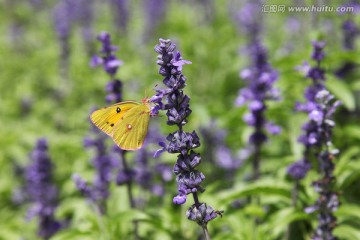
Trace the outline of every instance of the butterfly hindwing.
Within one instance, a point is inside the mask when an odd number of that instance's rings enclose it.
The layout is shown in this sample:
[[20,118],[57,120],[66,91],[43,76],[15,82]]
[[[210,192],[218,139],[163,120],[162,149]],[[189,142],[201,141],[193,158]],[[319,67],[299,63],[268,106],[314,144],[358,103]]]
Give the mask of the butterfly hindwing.
[[112,105],[111,106],[100,109],[93,112],[90,117],[91,121],[101,130],[107,134],[112,137],[114,128],[121,119],[127,112],[136,107],[140,106],[140,103],[132,101],[125,101],[127,102],[123,102]]
[[115,125],[113,133],[113,139],[118,146],[122,149],[127,150],[135,150],[141,148],[144,142],[147,133],[150,116],[150,106],[147,104],[140,104],[132,108],[125,113],[120,121]]

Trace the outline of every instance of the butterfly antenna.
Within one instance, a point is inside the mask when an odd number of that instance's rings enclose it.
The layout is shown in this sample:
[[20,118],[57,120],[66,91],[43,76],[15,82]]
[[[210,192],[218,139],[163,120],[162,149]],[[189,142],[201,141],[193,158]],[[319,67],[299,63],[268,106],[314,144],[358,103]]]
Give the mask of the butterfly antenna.
[[144,90],[145,96],[142,100],[143,103],[145,103],[149,101],[149,97],[147,96],[147,92],[146,87]]

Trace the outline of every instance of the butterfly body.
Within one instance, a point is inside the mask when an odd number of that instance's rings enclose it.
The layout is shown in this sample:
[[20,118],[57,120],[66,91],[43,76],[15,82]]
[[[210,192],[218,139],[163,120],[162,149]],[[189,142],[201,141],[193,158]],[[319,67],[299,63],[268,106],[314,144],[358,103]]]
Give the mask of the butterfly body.
[[97,127],[108,135],[113,138],[114,142],[123,150],[135,150],[141,148],[144,142],[147,133],[151,109],[147,99],[146,98],[141,101],[143,102],[129,101],[121,102],[95,111],[91,114],[90,119]]

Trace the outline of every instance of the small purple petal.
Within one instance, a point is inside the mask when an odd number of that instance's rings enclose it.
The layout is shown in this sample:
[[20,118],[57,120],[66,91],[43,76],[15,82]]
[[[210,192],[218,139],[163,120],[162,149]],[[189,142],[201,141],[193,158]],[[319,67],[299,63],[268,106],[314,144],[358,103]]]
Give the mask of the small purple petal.
[[309,118],[310,119],[318,123],[321,123],[323,119],[323,117],[324,117],[322,112],[318,110],[314,110],[310,112],[308,116]]
[[161,142],[157,143],[163,148],[157,150],[154,154],[154,158],[156,158],[160,156],[163,152],[167,150],[167,146],[165,142]]
[[282,130],[280,126],[274,124],[269,122],[270,123],[265,124],[267,125],[265,126],[268,132],[273,135],[277,135],[281,133]]
[[110,37],[109,33],[105,32],[101,32],[98,36],[97,39],[102,42],[105,42],[110,41]]
[[310,64],[306,61],[304,61],[302,65],[295,67],[295,71],[296,70],[302,73],[303,76],[307,76],[311,68]]
[[103,64],[103,62],[104,62],[102,58],[96,55],[95,55],[91,58],[90,62],[90,66],[92,67],[96,67]]
[[106,67],[109,68],[113,68],[121,66],[123,63],[123,61],[116,59],[114,60],[109,61],[106,63]]
[[244,115],[243,114],[243,118],[244,122],[245,122],[250,126],[254,126],[255,124],[256,119],[255,118],[253,114],[252,113],[248,113]]
[[180,205],[185,203],[187,198],[187,196],[185,195],[178,195],[173,198],[173,203],[176,204]]
[[252,101],[249,105],[249,109],[252,111],[258,111],[263,109],[264,108],[264,104],[260,101]]
[[319,208],[319,207],[315,205],[313,206],[312,206],[305,208],[304,212],[308,214],[312,213],[318,210]]
[[252,75],[252,73],[251,69],[245,69],[241,71],[240,76],[241,78],[246,79],[250,79]]
[[318,142],[318,137],[316,133],[310,133],[308,137],[308,141],[307,142],[312,145]]

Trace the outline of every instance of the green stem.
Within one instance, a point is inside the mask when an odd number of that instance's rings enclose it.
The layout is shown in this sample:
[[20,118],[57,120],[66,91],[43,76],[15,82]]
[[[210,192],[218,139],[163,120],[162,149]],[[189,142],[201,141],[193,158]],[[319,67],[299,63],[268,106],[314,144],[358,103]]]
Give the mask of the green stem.
[[94,203],[91,204],[93,208],[95,213],[96,213],[96,216],[99,228],[102,234],[106,240],[111,240],[111,239],[108,232],[105,227],[103,219],[103,216],[99,207]]
[[207,226],[208,225],[203,225],[202,227],[204,235],[204,240],[211,240],[211,238],[208,231]]
[[[130,180],[126,182],[128,196],[128,200],[131,208],[134,209],[136,208],[134,198],[132,192],[132,180]],[[127,164],[125,156],[126,152],[127,151],[122,151],[122,162],[125,173],[129,171],[129,168]],[[139,239],[138,228],[138,221],[136,220],[133,221],[134,231],[134,239],[137,240]]]

